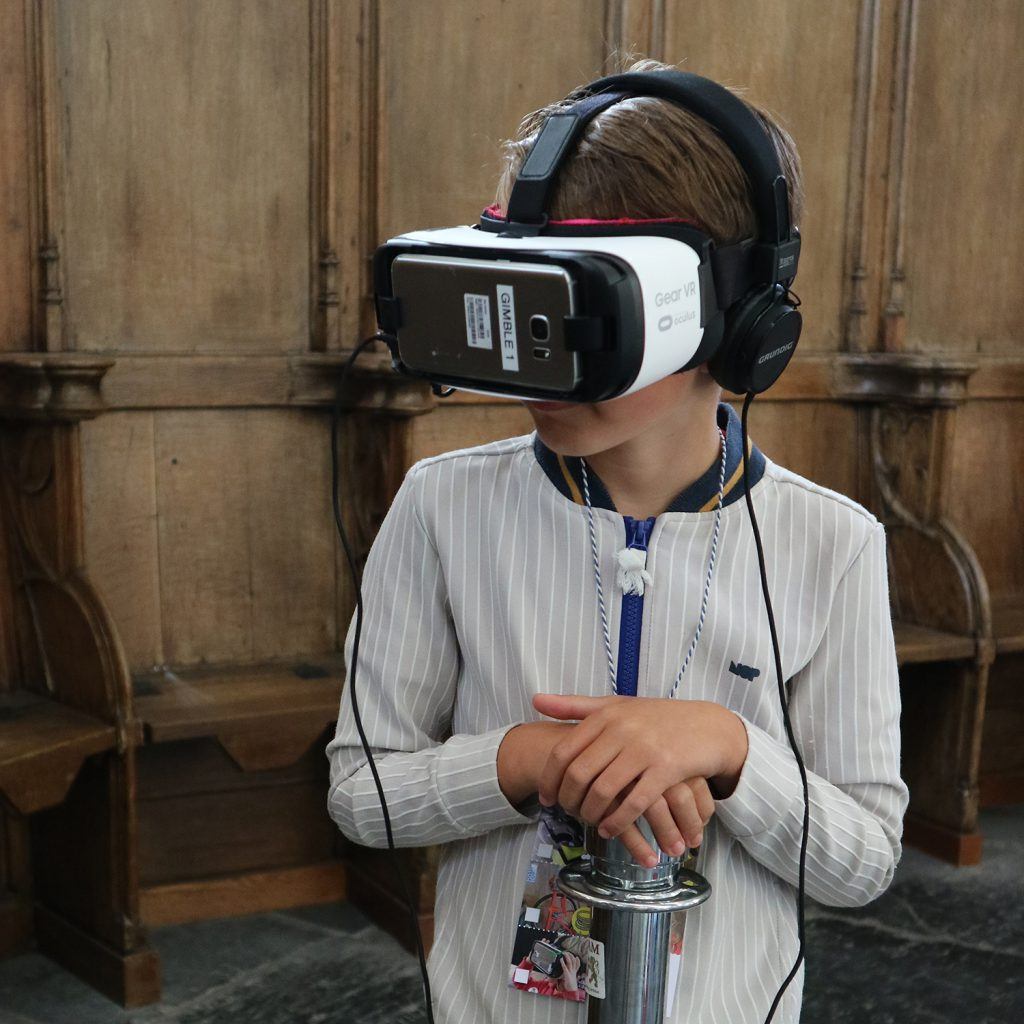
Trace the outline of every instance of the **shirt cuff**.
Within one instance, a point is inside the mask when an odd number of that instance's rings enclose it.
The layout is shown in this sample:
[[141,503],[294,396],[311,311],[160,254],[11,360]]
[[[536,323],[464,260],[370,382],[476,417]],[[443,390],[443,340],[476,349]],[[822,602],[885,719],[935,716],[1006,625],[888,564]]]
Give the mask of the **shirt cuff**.
[[534,796],[517,806],[510,803],[499,785],[497,769],[497,753],[504,736],[519,723],[510,724],[478,735],[455,735],[446,740],[436,766],[435,783],[444,809],[455,828],[469,836],[475,836],[503,826],[528,824],[539,818],[540,804]]
[[796,761],[788,745],[777,740],[764,730],[739,715],[746,729],[748,738],[748,752],[735,789],[728,797],[715,801],[715,816],[728,831],[736,838],[754,836],[765,832],[785,819],[797,804],[802,805],[802,786]]

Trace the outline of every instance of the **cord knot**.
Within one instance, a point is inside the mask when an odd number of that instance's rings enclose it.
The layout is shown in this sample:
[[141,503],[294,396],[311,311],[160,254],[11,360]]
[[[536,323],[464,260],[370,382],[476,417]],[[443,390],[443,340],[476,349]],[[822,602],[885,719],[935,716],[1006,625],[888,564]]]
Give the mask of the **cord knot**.
[[617,568],[616,580],[619,587],[625,594],[632,594],[643,596],[646,587],[652,585],[652,577],[646,570],[647,551],[636,548],[624,548],[617,552],[616,556]]

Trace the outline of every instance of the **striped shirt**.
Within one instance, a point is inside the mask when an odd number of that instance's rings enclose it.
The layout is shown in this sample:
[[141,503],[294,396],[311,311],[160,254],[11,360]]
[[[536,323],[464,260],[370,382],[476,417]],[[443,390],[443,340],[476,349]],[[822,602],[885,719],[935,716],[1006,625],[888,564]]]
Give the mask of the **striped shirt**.
[[[538,692],[608,695],[610,682],[593,572],[587,519],[569,463],[545,449],[535,433],[421,460],[408,471],[369,553],[363,583],[365,615],[355,684],[364,723],[386,793],[396,842],[400,846],[444,844],[438,871],[434,943],[429,962],[436,1016],[444,1024],[582,1024],[586,1012],[578,1005],[509,989],[507,982],[520,899],[536,830],[537,801],[513,807],[499,788],[495,756],[505,734],[514,724],[538,719],[530,700]],[[750,488],[763,539],[795,734],[808,769],[812,818],[807,860],[807,895],[830,906],[861,905],[885,891],[898,861],[907,790],[899,775],[899,689],[888,597],[884,529],[858,504],[779,467],[754,449],[758,477]],[[803,803],[797,766],[786,741],[753,540],[739,479],[730,480],[705,626],[676,698],[716,701],[739,714],[748,732],[749,752],[734,793],[716,803],[696,864],[714,887],[710,900],[687,915],[683,963],[671,1024],[760,1024],[797,953],[796,886]],[[698,501],[718,480],[718,464],[655,519],[650,535],[637,675],[639,696],[667,696],[696,629],[715,513]],[[377,794],[355,729],[347,690],[341,701],[336,732],[325,751],[330,763],[329,814],[348,838],[363,845],[387,846]],[[612,646],[618,648],[623,593],[614,586],[615,553],[625,544],[624,520],[591,472],[596,539]],[[801,969],[774,1019],[782,1024],[798,1021],[803,977]],[[739,423],[724,404],[719,415],[728,428],[727,476],[736,476]],[[345,642],[346,664],[351,665],[354,617]]]

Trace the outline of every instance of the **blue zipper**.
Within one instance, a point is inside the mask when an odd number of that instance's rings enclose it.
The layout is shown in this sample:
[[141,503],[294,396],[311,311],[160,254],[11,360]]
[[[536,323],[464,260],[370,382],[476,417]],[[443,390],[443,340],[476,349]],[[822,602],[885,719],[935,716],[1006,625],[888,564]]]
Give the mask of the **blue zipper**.
[[[643,614],[643,595],[623,594],[620,622],[618,658],[616,673],[617,694],[635,696],[637,692],[641,629]],[[656,518],[638,519],[623,515],[626,533],[626,547],[646,551]]]

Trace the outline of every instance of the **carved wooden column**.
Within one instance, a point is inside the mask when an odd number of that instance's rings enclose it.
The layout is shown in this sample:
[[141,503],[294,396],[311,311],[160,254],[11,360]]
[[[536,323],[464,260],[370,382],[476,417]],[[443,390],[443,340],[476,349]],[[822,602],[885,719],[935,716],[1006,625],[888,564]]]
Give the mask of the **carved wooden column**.
[[838,369],[842,397],[861,406],[861,495],[886,525],[893,614],[901,653],[903,774],[910,788],[910,806],[905,825],[907,841],[960,865],[979,861],[982,838],[977,830],[979,758],[988,669],[994,654],[988,585],[974,552],[949,516],[950,476],[957,409],[966,399],[966,382],[976,367],[972,362],[907,353],[886,353],[841,357]]

